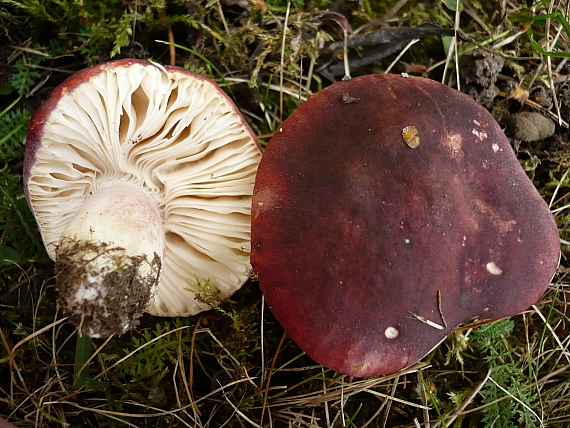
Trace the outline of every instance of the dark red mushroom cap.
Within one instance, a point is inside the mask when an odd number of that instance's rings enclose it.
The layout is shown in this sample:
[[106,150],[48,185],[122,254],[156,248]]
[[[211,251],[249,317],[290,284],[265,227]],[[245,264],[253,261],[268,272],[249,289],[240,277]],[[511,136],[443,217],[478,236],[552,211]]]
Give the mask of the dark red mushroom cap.
[[557,228],[548,207],[521,168],[505,136],[491,115],[468,96],[431,80],[393,75],[373,75],[335,83],[307,101],[283,124],[269,144],[259,167],[254,191],[252,219],[252,264],[271,310],[297,344],[318,362],[344,374],[362,377],[391,373],[419,361],[459,323],[476,318],[493,319],[513,315],[535,303],[546,290],[558,263],[560,251]]

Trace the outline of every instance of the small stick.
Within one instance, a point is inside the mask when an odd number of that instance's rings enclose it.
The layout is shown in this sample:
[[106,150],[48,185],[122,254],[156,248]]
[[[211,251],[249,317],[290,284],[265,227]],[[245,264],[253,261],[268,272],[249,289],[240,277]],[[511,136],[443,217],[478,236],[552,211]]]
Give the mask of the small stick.
[[202,320],[205,315],[201,314],[193,330],[191,338],[191,343],[189,359],[189,374],[188,378],[189,394],[189,398],[190,398],[195,417],[202,415],[197,405],[195,400],[193,388],[194,376],[194,369],[193,358],[195,351],[195,340]]
[[[420,392],[421,403],[424,407],[422,410],[423,415],[425,424],[425,428],[431,428],[430,422],[428,402],[426,390],[426,386],[424,382],[423,376],[421,371],[417,372],[418,381],[418,385]],[[416,418],[414,422],[418,424],[416,425],[421,428],[419,422]]]
[[[358,56],[349,56],[349,70],[355,70],[382,59],[399,51],[405,47],[407,43],[406,41],[401,41],[399,42],[383,44],[370,50],[365,51]],[[334,76],[341,76],[344,72],[344,64],[335,63],[328,67],[328,71]]]
[[281,50],[280,71],[279,83],[280,91],[279,105],[280,121],[281,123],[283,120],[283,114],[284,96],[283,92],[284,72],[284,61],[286,42],[286,35],[291,6],[291,1],[288,1],[284,22],[283,29],[283,34]]
[[284,332],[279,343],[274,355],[269,373],[267,378],[263,401],[259,426],[261,428],[263,427],[263,423],[264,417],[267,407],[271,378],[274,372],[277,359],[283,345],[284,341],[286,337],[286,332]]
[[442,301],[441,292],[438,288],[437,292],[438,308],[440,315],[440,316],[445,327],[446,329],[448,326],[444,316],[442,308]]
[[395,66],[404,54],[410,49],[413,44],[417,43],[420,39],[416,38],[417,39],[412,39],[396,57],[390,64],[386,70],[384,71],[384,75],[385,74],[389,73],[391,69]]
[[481,383],[477,386],[475,388],[466,398],[461,404],[450,413],[447,416],[445,420],[445,425],[450,426],[465,409],[474,399],[486,383],[489,378],[491,374],[492,368],[490,368],[487,373],[487,374]]
[[229,29],[228,25],[225,18],[221,4],[221,2],[217,1],[218,12],[221,18],[226,34],[229,35],[230,32]]
[[168,25],[168,38],[170,46],[169,45],[170,63],[171,67],[176,65],[176,53],[174,44],[175,42],[173,33],[172,26]]
[[427,319],[424,317],[420,315],[415,314],[411,312],[410,313],[410,314],[423,323],[424,323],[432,327],[443,331],[444,327],[432,321]]
[[343,25],[343,35],[344,39],[343,52],[344,71],[344,75],[343,80],[350,80],[351,76],[350,71],[348,56],[348,49],[347,45],[348,41],[348,35],[345,27]]
[[[374,46],[385,43],[404,41],[408,42],[413,39],[434,35],[445,36],[452,36],[456,33],[453,28],[442,28],[435,26],[426,25],[421,27],[392,27],[380,29],[373,33],[367,35],[351,37],[346,42],[346,48],[352,48],[362,46]],[[327,43],[321,50],[321,53],[330,53],[337,49],[344,48],[345,40]]]

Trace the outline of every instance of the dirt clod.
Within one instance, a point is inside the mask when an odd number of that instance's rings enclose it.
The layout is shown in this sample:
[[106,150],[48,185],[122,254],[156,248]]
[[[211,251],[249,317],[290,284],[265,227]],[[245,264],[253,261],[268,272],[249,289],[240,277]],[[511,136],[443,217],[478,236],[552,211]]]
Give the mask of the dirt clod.
[[504,61],[502,57],[482,49],[478,49],[469,54],[462,57],[460,62],[463,84],[465,92],[474,98],[475,100],[484,105],[489,105],[499,93],[499,89],[495,84],[497,80],[497,76],[501,71],[504,65]]
[[[138,319],[142,314],[151,297],[151,291],[158,284],[161,267],[160,257],[156,254],[149,267],[145,256],[129,256],[124,254],[124,249],[119,247],[98,246],[91,242],[77,241],[65,241],[58,247],[55,268],[60,303],[71,322],[83,332],[93,337],[107,337],[112,334],[122,334],[138,325]],[[141,275],[141,271],[150,271],[150,275]]]
[[530,142],[541,140],[550,136],[555,133],[555,125],[553,121],[535,112],[522,112],[513,114],[504,120],[507,127],[507,132],[516,139],[521,141]]

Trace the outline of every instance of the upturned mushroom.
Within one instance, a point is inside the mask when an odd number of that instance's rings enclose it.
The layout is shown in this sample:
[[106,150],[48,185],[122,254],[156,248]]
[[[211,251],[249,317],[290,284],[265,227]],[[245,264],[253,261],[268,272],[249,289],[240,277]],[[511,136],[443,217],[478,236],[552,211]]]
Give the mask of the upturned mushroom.
[[192,315],[209,308],[207,304],[196,301],[189,279],[196,277],[209,285],[221,300],[228,297],[243,285],[249,275],[251,193],[261,152],[254,135],[233,103],[213,81],[180,68],[162,66],[145,61],[128,59],[110,62],[80,71],[61,84],[33,117],[28,130],[24,177],[26,196],[40,229],[48,254],[56,263],[56,275],[61,304],[73,323],[93,338],[121,334],[134,327],[143,311],[160,316]]
[[536,302],[546,290],[559,262],[560,246],[556,225],[549,209],[521,167],[509,143],[491,114],[469,97],[449,87],[427,79],[390,75],[371,75],[333,84],[308,100],[283,123],[269,143],[259,167],[252,204],[252,264],[269,306],[294,341],[316,361],[346,375],[365,377],[394,372],[414,364],[434,348],[457,324],[474,319],[494,319],[517,314]]

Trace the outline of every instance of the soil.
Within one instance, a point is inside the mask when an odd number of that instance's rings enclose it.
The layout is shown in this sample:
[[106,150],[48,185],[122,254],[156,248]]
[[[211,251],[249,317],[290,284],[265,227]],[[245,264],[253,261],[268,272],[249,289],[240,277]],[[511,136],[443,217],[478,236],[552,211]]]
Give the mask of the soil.
[[[463,56],[460,61],[461,90],[472,97],[492,112],[498,122],[503,125],[507,136],[511,139],[516,150],[528,150],[542,159],[566,157],[566,144],[569,134],[567,121],[570,114],[570,88],[567,83],[557,86],[557,95],[553,93],[542,80],[530,81],[534,72],[530,68],[523,83],[513,76],[513,72],[501,56],[482,49],[478,49]],[[565,66],[561,70],[562,75],[557,76],[558,81],[570,82],[570,67]],[[557,100],[560,116],[557,115],[553,99]]]
[[493,103],[494,99],[498,96],[500,91],[496,84],[498,75],[502,70],[504,65],[504,61],[502,57],[491,52],[479,49],[462,57],[460,61],[461,75],[464,91],[480,103],[488,107]]
[[[87,334],[93,337],[107,337],[113,334],[121,334],[137,325],[151,297],[151,290],[156,288],[161,268],[160,256],[155,255],[151,268],[151,275],[143,276],[138,273],[140,266],[148,262],[144,256],[131,257],[125,255],[122,248],[97,248],[92,242],[72,241],[59,245],[55,267],[60,304],[74,325]],[[98,286],[94,286],[93,276],[100,278]]]

